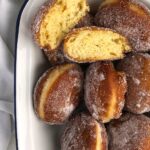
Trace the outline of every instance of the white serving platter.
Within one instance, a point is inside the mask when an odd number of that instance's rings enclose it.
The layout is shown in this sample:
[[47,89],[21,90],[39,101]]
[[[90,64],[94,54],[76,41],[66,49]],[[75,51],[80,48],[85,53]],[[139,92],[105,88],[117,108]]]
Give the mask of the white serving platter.
[[[17,144],[19,150],[60,150],[60,146],[59,142],[60,142],[61,131],[62,127],[58,126],[50,126],[45,124],[38,119],[35,114],[33,110],[32,96],[33,90],[35,83],[41,74],[49,67],[47,62],[42,52],[34,42],[32,38],[31,29],[31,24],[36,13],[38,9],[46,0],[29,0],[26,4],[21,16],[19,25],[18,34],[18,39],[16,43],[16,70],[15,97],[16,107],[15,105],[16,111],[15,109],[16,115],[16,122]],[[94,9],[99,6],[100,0],[89,0],[90,4]],[[150,0],[142,0],[148,4],[150,4]]]

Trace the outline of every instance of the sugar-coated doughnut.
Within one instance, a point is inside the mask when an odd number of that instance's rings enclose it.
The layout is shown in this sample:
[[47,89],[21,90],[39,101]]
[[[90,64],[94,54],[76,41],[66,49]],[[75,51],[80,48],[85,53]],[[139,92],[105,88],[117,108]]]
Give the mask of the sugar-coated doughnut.
[[118,69],[125,72],[127,76],[128,90],[126,96],[126,109],[131,112],[133,113],[140,114],[150,111],[150,55],[148,54],[144,54],[136,53],[138,54],[133,54],[129,55],[125,58],[120,61],[117,66]]
[[110,120],[119,118],[122,113],[122,110],[124,106],[125,100],[125,95],[127,88],[126,76],[125,73],[116,71],[114,68],[113,64],[110,62],[96,62],[98,63],[91,64],[86,74],[85,87],[85,102],[88,109],[94,118],[105,123],[110,121]]
[[79,99],[82,88],[83,78],[83,74],[81,68],[76,64],[63,64],[65,65],[61,65],[54,67],[51,68],[42,75],[38,81],[35,87],[34,92],[34,108],[36,113],[40,119],[48,123],[49,124],[61,124],[65,122],[69,117],[72,113],[80,101]]
[[95,24],[101,27],[105,27],[113,29],[117,31],[122,34],[128,38],[132,46],[135,51],[141,51],[141,52],[150,50],[150,11],[148,7],[143,4],[141,0],[103,0],[95,17]]
[[115,120],[111,122],[108,126],[109,144],[109,150],[150,150],[150,118],[147,117],[143,115],[124,114],[119,120]]
[[69,121],[66,127],[62,137],[61,144],[61,150],[105,150],[109,149],[107,147],[108,142],[107,141],[107,134],[105,130],[105,128],[103,124],[99,123],[90,116],[86,114],[79,114]]

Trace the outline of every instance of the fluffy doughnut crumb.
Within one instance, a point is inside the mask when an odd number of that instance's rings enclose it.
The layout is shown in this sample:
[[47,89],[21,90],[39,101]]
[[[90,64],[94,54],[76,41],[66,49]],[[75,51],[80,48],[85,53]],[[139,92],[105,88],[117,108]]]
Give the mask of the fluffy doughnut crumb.
[[78,24],[82,17],[86,16],[87,12],[89,11],[89,7],[87,4],[86,0],[61,0],[50,0],[42,6],[41,7],[35,18],[32,28],[33,35],[35,40],[42,49],[55,50],[61,43],[66,34],[76,25]]
[[66,37],[64,41],[64,48],[63,46],[64,55],[70,60],[81,63],[89,62],[93,62],[101,60],[113,60],[123,58],[125,53],[129,52],[132,49],[127,39],[123,36],[119,34],[112,30],[104,28],[92,27],[82,27],[84,28],[75,29],[69,33]]

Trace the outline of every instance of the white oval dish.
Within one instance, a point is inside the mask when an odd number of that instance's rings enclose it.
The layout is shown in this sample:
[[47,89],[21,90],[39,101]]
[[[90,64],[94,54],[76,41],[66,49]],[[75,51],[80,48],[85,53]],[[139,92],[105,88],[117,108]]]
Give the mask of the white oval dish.
[[[18,32],[18,38],[16,48],[16,74],[15,81],[16,79],[15,88],[16,86],[15,93],[15,101],[16,107],[15,105],[16,111],[15,109],[16,115],[17,139],[18,149],[21,150],[60,150],[60,139],[62,126],[50,126],[45,124],[38,119],[35,114],[33,109],[32,96],[33,90],[35,83],[41,74],[48,68],[48,64],[42,52],[39,48],[34,42],[32,38],[31,29],[31,24],[36,13],[38,9],[46,0],[29,0],[26,4],[24,9],[20,18],[20,22]],[[89,0],[92,7],[95,8],[100,4],[100,0]],[[150,0],[142,0],[148,4],[150,4]]]

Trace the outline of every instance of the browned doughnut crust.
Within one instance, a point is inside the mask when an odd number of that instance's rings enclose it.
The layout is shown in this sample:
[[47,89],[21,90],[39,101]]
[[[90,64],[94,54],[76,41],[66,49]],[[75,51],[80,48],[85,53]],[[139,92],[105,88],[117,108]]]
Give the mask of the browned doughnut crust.
[[124,98],[127,89],[126,76],[123,72],[119,72],[115,70],[113,64],[110,62],[98,62],[91,65],[90,66],[86,74],[85,87],[85,101],[88,109],[94,118],[103,122],[104,123],[109,122],[110,120],[119,118],[121,116],[125,101],[125,96]]
[[62,50],[58,50],[53,52],[48,51],[44,51],[44,53],[52,66],[55,65],[63,64],[63,63],[67,62],[67,61],[61,51]]
[[117,67],[119,70],[123,71],[127,74],[128,92],[127,90],[126,101],[126,109],[131,112],[139,114],[143,113],[148,112],[150,111],[150,55],[148,54],[142,54],[138,53],[140,54],[133,54],[128,56],[124,59],[120,61]]
[[78,28],[89,26],[90,26],[94,25],[94,18],[91,14],[87,13],[87,15],[83,17],[75,27]]
[[40,8],[36,15],[31,27],[32,31],[33,37],[37,45],[42,49],[43,49],[45,55],[52,65],[60,64],[65,62],[65,59],[62,53],[61,52],[60,48],[55,49],[53,52],[49,51],[50,49],[50,47],[44,47],[44,50],[43,48],[39,43],[38,41],[40,26],[41,23],[43,18],[44,18],[45,15],[54,4],[56,0],[50,0],[46,2],[45,2]]
[[103,124],[99,123],[90,116],[86,114],[81,114],[71,119],[73,120],[69,121],[63,134],[61,141],[61,150],[107,150],[108,148],[107,134],[105,128]]
[[40,119],[50,124],[61,124],[65,122],[72,113],[79,103],[80,94],[81,94],[83,78],[83,74],[80,67],[76,64],[66,64],[62,65],[50,68],[49,70],[44,73],[38,81],[35,87],[34,92],[34,107],[35,111]]
[[57,65],[69,62],[65,57],[62,50],[62,44],[58,47],[60,48],[56,48],[58,49],[54,51],[50,51],[45,49],[44,50],[43,49],[44,53],[52,66],[55,65]]
[[146,51],[150,50],[150,12],[148,8],[140,1],[136,0],[110,0],[104,0],[101,4],[99,9],[95,17],[95,21],[96,25],[100,26],[105,27],[111,28],[119,32],[129,38],[129,40],[131,43],[135,51]]
[[108,125],[109,144],[109,150],[150,150],[150,118],[147,117],[143,115],[138,115],[128,114],[124,114],[119,120],[115,120]]

